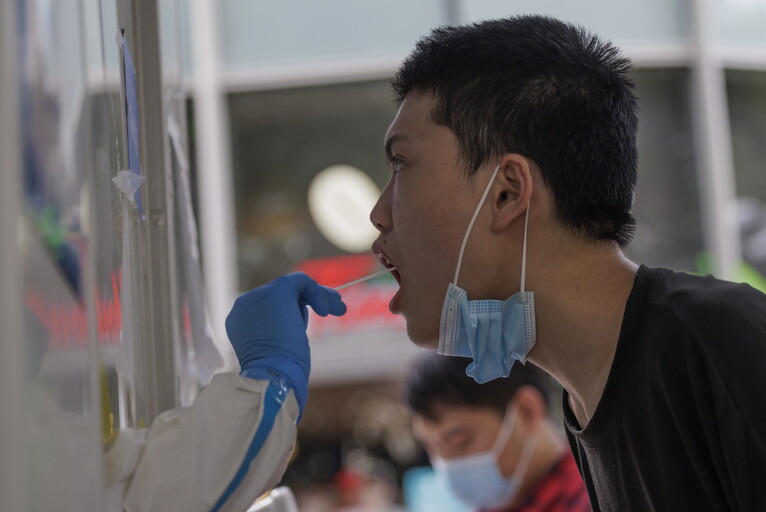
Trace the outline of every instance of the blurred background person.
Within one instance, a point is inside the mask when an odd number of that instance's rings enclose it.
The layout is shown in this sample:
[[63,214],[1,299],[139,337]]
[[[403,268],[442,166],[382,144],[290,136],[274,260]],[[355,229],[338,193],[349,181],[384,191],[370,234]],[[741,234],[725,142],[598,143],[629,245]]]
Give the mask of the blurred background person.
[[582,512],[591,510],[585,488],[576,465],[559,429],[554,426],[548,414],[548,395],[541,372],[531,365],[515,364],[509,377],[479,384],[465,374],[465,360],[428,353],[413,364],[406,382],[406,401],[413,413],[412,424],[415,436],[427,452],[437,475],[445,481],[457,498],[476,509],[510,512]]

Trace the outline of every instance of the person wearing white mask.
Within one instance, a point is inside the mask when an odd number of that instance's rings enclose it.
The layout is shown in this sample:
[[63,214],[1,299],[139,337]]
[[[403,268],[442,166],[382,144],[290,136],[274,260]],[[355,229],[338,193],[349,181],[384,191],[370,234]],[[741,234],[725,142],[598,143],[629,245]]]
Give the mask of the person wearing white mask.
[[412,412],[413,433],[428,454],[436,473],[462,502],[479,510],[493,510],[507,512],[587,512],[591,510],[586,490],[574,460],[566,445],[562,432],[553,425],[548,414],[548,390],[541,372],[532,366],[515,365],[509,376],[480,385],[465,373],[465,360],[427,353],[413,364],[407,377],[405,395],[407,404]]

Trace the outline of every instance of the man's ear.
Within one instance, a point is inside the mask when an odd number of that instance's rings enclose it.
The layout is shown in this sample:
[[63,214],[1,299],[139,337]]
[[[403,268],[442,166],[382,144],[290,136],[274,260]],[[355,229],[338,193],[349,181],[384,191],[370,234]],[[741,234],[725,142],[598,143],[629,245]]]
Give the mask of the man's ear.
[[539,390],[533,386],[529,385],[524,385],[519,388],[514,395],[514,401],[517,408],[518,421],[526,425],[526,430],[531,431],[537,430],[547,418],[547,408],[544,397]]
[[497,232],[507,229],[519,216],[522,220],[531,199],[533,186],[531,165],[528,159],[517,153],[511,153],[504,156],[500,162],[500,166],[488,199],[492,206],[493,218],[492,229]]

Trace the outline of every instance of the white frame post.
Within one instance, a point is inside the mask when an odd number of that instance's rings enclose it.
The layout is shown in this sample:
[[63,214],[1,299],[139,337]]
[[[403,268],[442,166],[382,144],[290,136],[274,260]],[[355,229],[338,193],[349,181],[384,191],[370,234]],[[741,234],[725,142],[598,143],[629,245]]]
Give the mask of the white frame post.
[[190,0],[192,43],[195,146],[197,158],[197,175],[203,273],[215,342],[224,360],[224,367],[229,369],[238,367],[233,351],[228,343],[224,325],[225,319],[238,292],[238,261],[236,256],[235,207],[230,160],[230,142],[227,110],[221,84],[221,67],[222,53],[220,49],[218,13],[221,5],[212,0]]
[[177,320],[175,277],[172,187],[169,172],[168,136],[166,128],[158,0],[121,0],[118,6],[118,22],[125,30],[125,37],[135,64],[140,134],[139,143],[140,162],[145,181],[141,188],[145,221],[139,228],[137,219],[131,219],[131,228],[140,233],[132,258],[140,258],[136,266],[133,301],[135,321],[134,357],[135,411],[139,425],[149,426],[152,420],[163,411],[177,407],[178,397],[174,349],[177,332],[173,325]]
[[722,279],[734,279],[737,267],[741,259],[741,243],[735,208],[736,193],[731,132],[726,92],[725,73],[722,62],[716,52],[712,25],[712,6],[710,0],[691,0],[690,4],[693,34],[694,54],[692,65],[692,107],[695,153],[700,180],[700,204],[706,245],[715,257],[715,274]]

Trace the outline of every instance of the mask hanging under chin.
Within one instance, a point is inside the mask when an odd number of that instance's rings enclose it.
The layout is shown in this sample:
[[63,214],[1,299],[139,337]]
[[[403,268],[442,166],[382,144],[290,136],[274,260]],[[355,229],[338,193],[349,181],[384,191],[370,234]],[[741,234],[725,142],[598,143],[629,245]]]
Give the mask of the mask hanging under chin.
[[460,249],[455,276],[446,293],[441,315],[437,353],[449,356],[468,357],[472,359],[465,372],[480,383],[508,376],[516,359],[524,363],[536,340],[536,328],[533,292],[525,290],[527,229],[529,216],[529,204],[526,209],[523,240],[520,291],[504,301],[491,299],[469,300],[466,291],[457,285],[467,240],[499,169],[499,164],[495,169],[469,224]]

